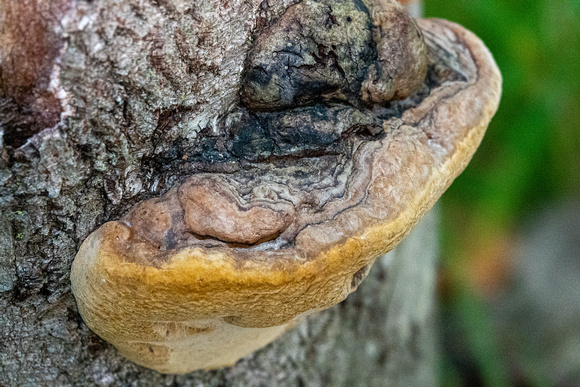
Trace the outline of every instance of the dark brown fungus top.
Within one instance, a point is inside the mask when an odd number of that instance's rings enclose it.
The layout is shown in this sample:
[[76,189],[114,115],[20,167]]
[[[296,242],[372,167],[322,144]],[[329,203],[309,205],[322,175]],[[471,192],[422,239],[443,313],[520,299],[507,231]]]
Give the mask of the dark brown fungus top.
[[322,101],[343,101],[353,105],[382,103],[391,99],[404,99],[416,90],[424,80],[427,68],[426,47],[418,28],[401,7],[391,2],[378,2],[370,10],[363,2],[346,0],[326,0],[318,2],[303,2],[289,8],[275,23],[258,36],[248,57],[246,73],[241,93],[243,103],[250,108],[262,110],[287,109]]
[[[415,23],[396,3],[386,2],[370,11],[364,3],[347,0],[327,0],[319,2],[303,2],[290,7],[280,18],[257,37],[246,61],[246,70],[241,91],[241,106],[225,117],[215,142],[225,162],[238,164],[233,170],[219,174],[220,162],[215,162],[161,199],[144,202],[122,219],[135,231],[136,237],[159,248],[159,259],[164,260],[165,251],[181,246],[230,247],[273,252],[282,248],[298,247],[297,254],[306,259],[310,257],[309,249],[295,245],[298,234],[311,226],[332,220],[346,210],[364,204],[372,178],[373,157],[397,121],[404,107],[391,100],[407,98],[414,92],[416,101],[422,99],[432,86],[425,83],[428,55],[423,37]],[[152,213],[164,218],[162,231],[150,227]]]

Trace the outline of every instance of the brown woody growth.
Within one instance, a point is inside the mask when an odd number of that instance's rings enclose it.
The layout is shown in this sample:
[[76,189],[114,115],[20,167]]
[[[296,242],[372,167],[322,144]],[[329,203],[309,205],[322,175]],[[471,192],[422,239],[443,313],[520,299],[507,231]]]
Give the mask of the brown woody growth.
[[[229,115],[217,142],[231,168],[226,171],[216,162],[214,171],[198,172],[160,198],[143,201],[120,220],[106,223],[85,240],[73,264],[71,279],[80,312],[90,328],[117,347],[129,359],[162,372],[179,373],[228,365],[279,336],[298,318],[336,304],[354,291],[376,258],[393,248],[431,207],[471,159],[498,104],[502,80],[491,55],[479,39],[458,25],[440,20],[410,20],[395,2],[372,3],[358,15],[360,43],[369,42],[373,49],[353,48],[365,61],[366,71],[351,67],[342,45],[351,35],[337,27],[356,20],[350,13],[356,11],[347,0],[317,2],[313,13],[330,23],[318,23],[337,34],[331,38],[309,21],[308,2],[297,5],[266,30],[270,35],[258,38],[248,55],[245,88],[241,93],[241,105]],[[260,42],[268,40],[281,47],[275,56]],[[402,69],[402,62],[388,62],[394,55],[409,63]],[[287,33],[273,39],[278,28]],[[311,84],[307,92],[295,85]],[[314,47],[292,52],[290,47]],[[399,77],[405,81],[388,84]]]

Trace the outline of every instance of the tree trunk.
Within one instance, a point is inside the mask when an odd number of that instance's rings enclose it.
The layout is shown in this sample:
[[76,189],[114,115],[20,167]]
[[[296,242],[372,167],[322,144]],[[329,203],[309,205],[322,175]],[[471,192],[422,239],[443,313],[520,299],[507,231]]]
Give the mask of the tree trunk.
[[216,118],[235,103],[240,85],[244,58],[252,42],[252,29],[280,16],[291,1],[209,0],[196,2],[173,0],[128,2],[112,0],[90,1],[0,0],[0,8],[0,180],[0,370],[0,386],[83,385],[221,385],[334,386],[435,385],[433,297],[436,249],[436,216],[433,211],[396,250],[379,259],[360,289],[339,305],[308,318],[272,344],[228,368],[215,371],[199,371],[183,376],[164,375],[138,366],[122,358],[113,347],[91,332],[80,318],[70,291],[69,268],[78,248],[89,233],[108,220],[117,219],[138,201],[164,193],[189,172],[174,163],[184,155],[187,146],[215,130]]

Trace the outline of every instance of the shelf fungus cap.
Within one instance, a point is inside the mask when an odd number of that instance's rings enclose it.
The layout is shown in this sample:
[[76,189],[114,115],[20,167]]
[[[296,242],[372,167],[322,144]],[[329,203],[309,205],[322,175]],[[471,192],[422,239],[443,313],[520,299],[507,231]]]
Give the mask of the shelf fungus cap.
[[[181,373],[230,365],[279,336],[299,318],[341,302],[360,284],[376,258],[392,249],[424,215],[469,162],[497,108],[501,91],[501,76],[490,53],[477,37],[458,25],[442,20],[405,20],[399,35],[421,37],[409,55],[424,55],[424,65],[397,71],[380,50],[395,50],[395,45],[382,42],[375,10],[368,11],[370,38],[379,54],[357,52],[368,59],[367,70],[358,73],[356,67],[334,73],[341,58],[340,35],[334,51],[318,52],[316,66],[330,78],[330,86],[319,83],[319,97],[304,93],[296,100],[291,89],[282,100],[269,83],[262,83],[275,98],[255,97],[261,87],[255,74],[244,80],[240,110],[226,122],[222,144],[240,168],[193,174],[163,196],[140,203],[121,219],[104,224],[84,241],[73,263],[71,279],[79,310],[88,326],[134,362],[167,373]],[[302,77],[314,68],[307,63],[300,74],[264,69],[260,37],[245,62],[249,75],[254,64],[271,76]],[[421,82],[401,81],[389,89],[386,72],[421,77]],[[287,29],[290,40],[295,32],[292,20],[280,18],[277,25]],[[344,13],[330,19],[342,26]],[[332,39],[326,35],[305,43],[316,46],[316,39]],[[299,8],[285,14],[296,17]],[[307,50],[301,58],[309,62]]]

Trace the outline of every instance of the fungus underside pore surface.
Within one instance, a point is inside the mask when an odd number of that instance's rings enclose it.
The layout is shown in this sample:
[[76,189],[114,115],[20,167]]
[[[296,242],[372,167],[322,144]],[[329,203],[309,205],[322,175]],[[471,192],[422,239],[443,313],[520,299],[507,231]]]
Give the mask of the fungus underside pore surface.
[[[419,129],[401,119],[403,112],[416,107],[443,84],[451,82],[469,84],[452,54],[442,55],[443,47],[422,52],[423,37],[413,22],[404,15],[388,10],[395,26],[385,33],[382,26],[373,26],[369,11],[362,2],[328,0],[320,2],[304,2],[291,6],[278,18],[261,28],[247,57],[239,104],[220,120],[215,127],[201,132],[198,141],[181,145],[151,160],[168,174],[183,176],[180,185],[161,197],[140,203],[120,220],[132,229],[125,259],[155,265],[166,260],[170,252],[184,247],[235,248],[244,256],[244,250],[271,252],[295,247],[296,238],[305,228],[326,222],[366,201],[371,180],[374,152],[383,146],[386,137],[396,135],[404,123],[406,131]],[[385,63],[385,53],[397,49],[395,63]],[[412,69],[416,60],[425,62],[426,73]],[[386,47],[386,39],[399,39],[396,48]],[[308,253],[297,248],[296,255],[309,260]],[[412,74],[396,74],[400,67],[409,68]]]

